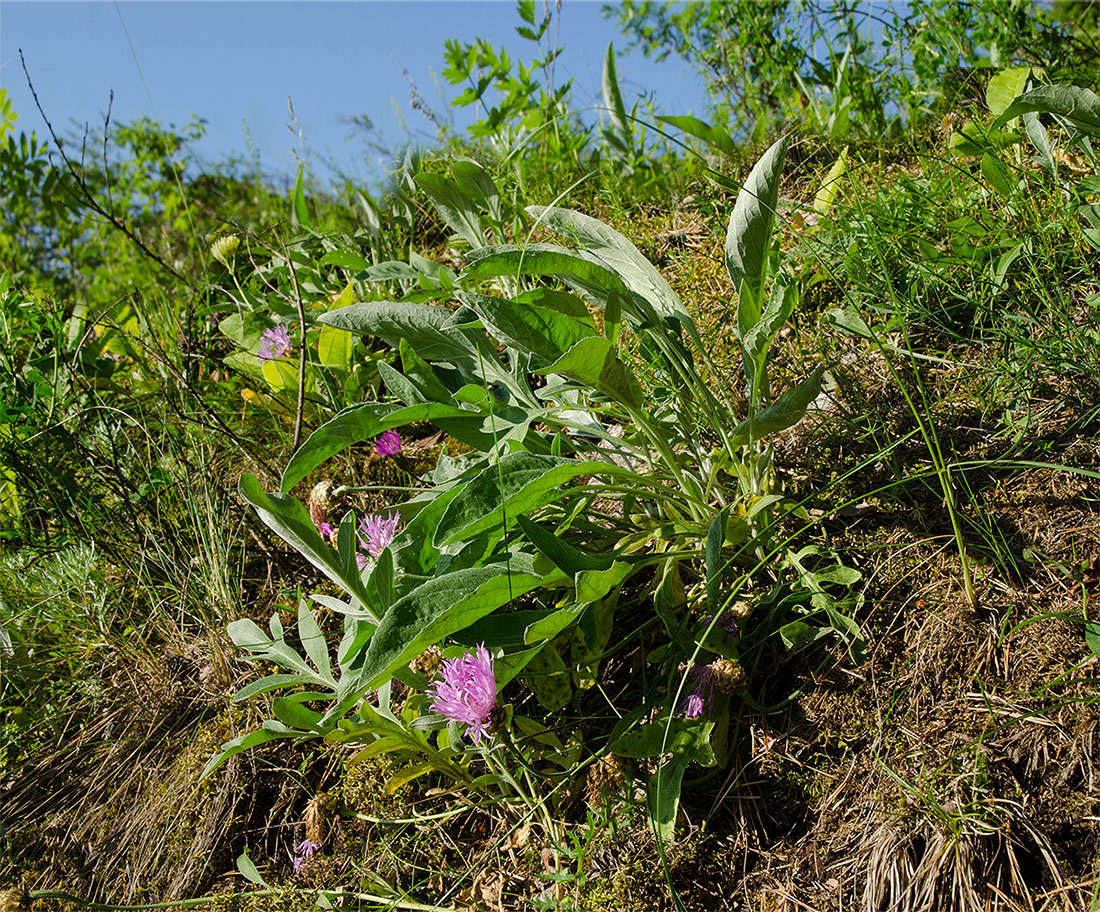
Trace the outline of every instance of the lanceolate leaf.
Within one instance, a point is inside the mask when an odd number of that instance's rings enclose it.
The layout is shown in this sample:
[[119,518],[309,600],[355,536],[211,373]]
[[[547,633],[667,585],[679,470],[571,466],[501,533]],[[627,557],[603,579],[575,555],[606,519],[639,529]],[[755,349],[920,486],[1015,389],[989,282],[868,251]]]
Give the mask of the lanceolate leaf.
[[396,668],[407,663],[426,648],[441,641],[445,637],[465,628],[478,619],[534,589],[541,582],[539,577],[528,573],[511,571],[504,564],[459,570],[427,581],[407,595],[396,601],[382,619],[369,644],[360,678],[361,686],[369,688],[376,686],[391,675]]
[[443,330],[453,313],[443,306],[402,302],[371,301],[359,303],[323,314],[318,318],[319,322],[359,334],[378,336],[396,350],[402,338],[412,344],[420,356],[427,360],[468,360],[477,358],[477,351],[470,339],[458,332]]
[[266,493],[253,475],[246,474],[241,477],[239,491],[243,499],[255,508],[262,521],[334,582],[356,597],[367,611],[369,602],[358,573],[354,567],[344,568],[336,551],[320,536],[304,506],[291,496],[280,493]]
[[499,276],[536,276],[541,275],[574,276],[585,282],[595,283],[601,287],[627,293],[627,288],[616,274],[590,257],[555,245],[543,244],[533,244],[522,248],[509,245],[495,245],[472,251],[468,254],[468,266],[463,274],[464,278],[479,278]]
[[348,446],[370,440],[387,430],[418,422],[446,418],[470,417],[470,413],[455,406],[438,403],[426,403],[402,408],[394,404],[368,403],[345,409],[312,433],[292,457],[285,468],[280,485],[281,491],[286,493],[314,469]]
[[602,86],[604,101],[614,127],[614,132],[623,145],[625,151],[633,155],[633,138],[631,124],[628,118],[618,82],[613,44],[609,43],[605,56],[602,74]]
[[450,228],[474,248],[486,245],[486,239],[480,225],[477,209],[463,193],[455,182],[443,176],[429,172],[420,172],[414,179],[417,185],[427,193],[437,211]]
[[595,335],[583,339],[577,343],[557,361],[536,373],[553,373],[587,384],[600,392],[629,407],[636,408],[640,400],[641,392],[637,382],[629,370],[615,355],[613,345],[606,337]]
[[760,317],[761,302],[779,190],[779,182],[789,138],[783,137],[769,148],[754,166],[737,198],[728,228],[725,249],[726,265],[738,295],[738,324],[743,336]]
[[618,277],[626,288],[645,299],[661,317],[670,317],[693,331],[694,324],[679,297],[660,273],[626,237],[598,220],[577,211],[555,207],[528,206],[527,211],[542,224],[583,245],[587,252]]
[[449,504],[435,532],[434,540],[438,548],[462,540],[469,540],[485,531],[501,534],[513,525],[520,514],[528,514],[568,494],[567,481],[582,475],[606,475],[624,471],[604,462],[586,462],[518,452],[506,456],[471,480]]
[[493,296],[459,292],[458,299],[476,312],[491,335],[504,344],[525,353],[533,354],[537,360],[536,366],[542,366],[557,360],[581,339],[597,335],[594,329],[557,311],[531,303],[520,303]]
[[1100,96],[1085,88],[1071,85],[1039,86],[1019,96],[1008,106],[992,126],[1000,127],[1015,117],[1028,112],[1047,113],[1063,117],[1084,133],[1095,135],[1100,134]]
[[758,413],[751,419],[741,422],[732,432],[730,436],[731,443],[736,446],[744,445],[790,427],[802,419],[809,405],[820,393],[824,367],[818,367],[806,380],[787,391],[769,406]]

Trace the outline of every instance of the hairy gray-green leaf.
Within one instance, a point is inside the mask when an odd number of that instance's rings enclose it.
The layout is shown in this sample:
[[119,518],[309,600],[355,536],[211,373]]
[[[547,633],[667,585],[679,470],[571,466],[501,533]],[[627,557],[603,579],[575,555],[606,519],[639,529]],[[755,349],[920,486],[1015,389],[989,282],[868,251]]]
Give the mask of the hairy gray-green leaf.
[[397,600],[385,614],[371,639],[359,679],[362,687],[375,687],[429,646],[440,642],[447,636],[465,628],[478,619],[534,589],[541,579],[533,574],[513,571],[502,565],[463,569],[428,580],[407,595]]
[[242,498],[254,507],[264,523],[333,581],[359,600],[364,610],[374,616],[368,607],[369,600],[358,573],[354,567],[343,567],[337,553],[320,535],[310,518],[308,511],[294,498],[286,494],[265,492],[256,477],[245,473],[239,483],[239,491]]
[[752,417],[738,424],[730,434],[730,440],[733,445],[745,445],[791,427],[804,417],[807,408],[820,393],[824,367],[820,366],[805,380],[788,390],[773,403]]
[[762,304],[762,296],[777,204],[780,178],[789,138],[784,136],[769,148],[753,167],[737,198],[728,226],[725,248],[726,265],[738,296],[738,326],[743,337],[760,318]]

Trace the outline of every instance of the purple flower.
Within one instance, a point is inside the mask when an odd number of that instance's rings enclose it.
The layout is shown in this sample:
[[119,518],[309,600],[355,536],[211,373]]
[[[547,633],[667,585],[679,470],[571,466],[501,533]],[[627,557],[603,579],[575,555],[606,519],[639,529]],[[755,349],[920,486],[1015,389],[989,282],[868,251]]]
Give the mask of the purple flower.
[[739,631],[737,616],[732,612],[727,610],[718,615],[712,615],[702,619],[706,629],[710,629],[713,623],[715,629],[723,630],[727,639],[737,636]]
[[338,530],[334,526],[327,522],[321,522],[319,529],[320,533],[325,540],[331,543],[333,542]]
[[374,449],[374,453],[381,457],[393,457],[401,454],[403,448],[400,436],[396,430],[391,429],[384,432],[375,440]]
[[704,715],[708,715],[713,711],[715,683],[713,670],[710,665],[694,667],[689,673],[687,681],[691,688],[688,694],[681,703],[680,711],[686,718],[697,719]]
[[305,863],[307,859],[311,858],[320,848],[320,845],[312,842],[307,838],[297,845],[294,850],[293,865],[293,869],[295,873],[299,872]]
[[287,356],[294,350],[286,326],[279,326],[267,329],[263,332],[257,354],[261,362]]
[[371,559],[377,559],[394,538],[400,521],[400,516],[396,512],[390,511],[385,518],[380,514],[369,514],[361,520],[358,531],[358,541],[360,546],[368,554],[358,553],[356,557],[357,565],[360,570],[365,569]]
[[433,697],[431,709],[454,721],[469,725],[468,732],[474,743],[479,743],[487,728],[496,703],[497,691],[492,659],[484,644],[478,646],[473,654],[468,654],[444,662],[439,671],[440,679],[429,691]]

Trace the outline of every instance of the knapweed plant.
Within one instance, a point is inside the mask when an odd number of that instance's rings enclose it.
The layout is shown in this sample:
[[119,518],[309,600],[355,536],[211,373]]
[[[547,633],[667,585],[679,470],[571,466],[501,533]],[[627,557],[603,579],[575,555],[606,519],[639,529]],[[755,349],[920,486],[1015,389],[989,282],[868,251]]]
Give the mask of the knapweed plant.
[[[315,605],[345,617],[335,664],[308,603],[299,606],[298,635],[304,655],[290,646],[276,614],[267,634],[249,620],[230,624],[230,637],[252,657],[284,668],[243,688],[239,700],[267,691],[293,691],[273,701],[274,720],[224,746],[219,758],[276,737],[316,737],[364,743],[363,754],[389,752],[407,761],[392,781],[398,784],[435,772],[474,788],[489,783],[537,805],[540,776],[547,785],[605,754],[648,761],[648,812],[659,833],[671,836],[683,775],[689,764],[722,765],[728,754],[730,709],[775,641],[794,649],[832,630],[858,651],[858,630],[848,616],[858,575],[824,551],[794,544],[806,512],[777,488],[768,437],[798,422],[821,389],[822,366],[778,396],[768,378],[768,349],[797,304],[798,284],[783,268],[772,228],[787,139],[782,139],[755,165],[736,200],[726,239],[726,260],[738,302],[734,332],[742,355],[747,412],[738,415],[688,311],[668,283],[625,237],[590,216],[564,208],[531,207],[535,225],[569,242],[482,246],[468,251],[465,271],[431,300],[366,301],[319,315],[321,325],[388,342],[400,360],[377,365],[392,399],[349,407],[314,432],[289,460],[279,492],[265,492],[255,477],[244,476],[239,490],[266,523],[342,589],[345,596],[313,595]],[[394,538],[365,561],[354,514],[347,513],[329,541],[319,532],[305,507],[287,493],[337,452],[417,422],[431,422],[462,446],[455,456],[445,450],[415,496],[393,504]],[[627,657],[642,673],[621,706],[602,685],[615,657]],[[483,213],[477,199],[454,192],[440,213],[450,225],[475,225]],[[583,743],[555,735],[556,717],[568,711],[590,714]],[[436,648],[450,662],[434,684],[420,656]]]

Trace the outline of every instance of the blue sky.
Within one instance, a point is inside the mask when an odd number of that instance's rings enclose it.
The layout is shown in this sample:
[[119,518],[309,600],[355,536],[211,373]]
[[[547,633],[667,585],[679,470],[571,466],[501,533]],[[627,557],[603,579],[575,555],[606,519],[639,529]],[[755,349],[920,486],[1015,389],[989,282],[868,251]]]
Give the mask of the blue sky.
[[[442,79],[444,40],[483,37],[528,61],[535,46],[515,33],[519,20],[513,2],[482,0],[319,2],[0,2],[0,80],[20,117],[16,128],[45,135],[44,123],[35,108],[17,51],[22,48],[31,79],[48,118],[63,135],[75,136],[87,124],[100,129],[113,88],[112,120],[125,123],[145,114],[180,127],[196,114],[208,122],[208,133],[195,152],[209,162],[256,153],[266,174],[287,175],[296,169],[295,152],[324,180],[328,163],[363,181],[380,174],[378,152],[371,152],[348,118],[366,115],[392,145],[410,135],[430,143],[435,129],[409,105],[409,75],[436,114],[463,126],[470,114],[446,104],[460,92]],[[639,94],[656,95],[660,113],[703,115],[703,90],[699,79],[681,60],[655,62],[629,52],[615,22],[604,17],[600,2],[564,0],[561,12],[557,80],[575,77],[573,103],[579,109],[600,105],[601,67],[608,42],[615,41],[620,79],[628,107]],[[289,95],[303,140],[290,130]]]

